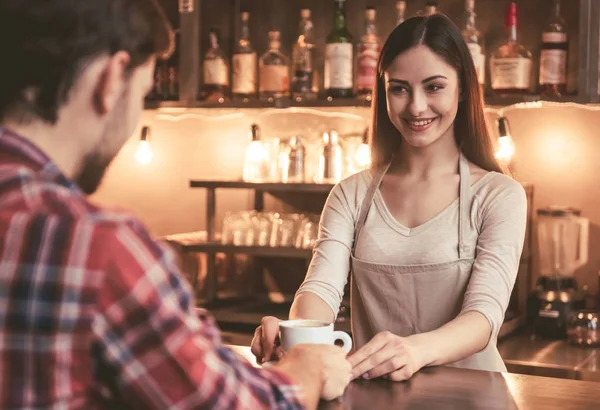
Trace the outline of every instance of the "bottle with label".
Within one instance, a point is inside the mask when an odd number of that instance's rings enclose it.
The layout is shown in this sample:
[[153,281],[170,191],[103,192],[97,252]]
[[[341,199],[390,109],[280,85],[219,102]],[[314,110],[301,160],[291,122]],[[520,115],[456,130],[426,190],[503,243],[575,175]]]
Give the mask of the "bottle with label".
[[280,50],[280,31],[269,31],[269,49],[261,57],[259,61],[259,77],[260,99],[268,101],[289,96],[289,59]]
[[475,68],[479,84],[482,91],[485,83],[485,54],[483,37],[476,27],[475,23],[476,15],[474,11],[475,0],[466,0],[465,6],[466,14],[466,20],[465,27],[462,32],[463,37],[470,51]]
[[555,97],[565,95],[567,90],[568,39],[566,23],[561,15],[561,0],[554,0],[551,14],[542,33],[542,42],[541,46],[539,78],[540,93],[546,96]]
[[381,48],[381,43],[377,34],[376,21],[376,11],[374,7],[367,7],[365,14],[365,32],[358,45],[357,62],[357,71],[356,80],[358,97],[362,99],[371,100],[373,90],[376,85],[377,68],[379,55]]
[[219,30],[216,28],[212,28],[209,33],[210,46],[205,55],[203,63],[203,88],[202,99],[211,102],[222,102],[227,98],[229,90],[229,73],[227,61],[219,44]]
[[316,94],[313,90],[314,81],[313,62],[315,46],[313,39],[313,24],[311,20],[311,11],[308,9],[301,9],[301,20],[299,26],[299,34],[296,42],[293,47],[292,70],[292,82],[291,86],[293,98],[298,101],[316,99]]
[[399,25],[405,21],[406,1],[404,0],[398,0],[395,5],[396,7],[397,16],[396,21],[396,25]]
[[232,57],[232,66],[233,70],[232,77],[232,93],[234,99],[244,100],[248,100],[252,98],[256,98],[257,74],[257,55],[255,51],[251,46],[249,38],[249,12],[241,12],[241,23],[240,36],[234,53]]
[[505,25],[508,35],[507,40],[502,44],[491,54],[490,63],[490,73],[491,87],[496,94],[522,94],[530,92],[532,79],[532,53],[517,41],[517,3],[513,1],[507,4],[505,19]]
[[327,37],[324,70],[324,87],[328,98],[348,98],[353,96],[353,48],[352,37],[346,25],[345,4],[345,0],[334,0],[335,13],[334,16],[334,27],[331,33]]

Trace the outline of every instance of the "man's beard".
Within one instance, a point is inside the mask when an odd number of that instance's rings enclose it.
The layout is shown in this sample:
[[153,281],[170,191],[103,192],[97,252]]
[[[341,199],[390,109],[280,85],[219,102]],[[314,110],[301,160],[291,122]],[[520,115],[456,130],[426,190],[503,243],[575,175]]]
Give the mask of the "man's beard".
[[80,171],[75,180],[76,183],[85,194],[90,195],[94,193],[97,190],[101,183],[105,173],[113,158],[108,158],[97,152],[92,152],[83,158]]
[[100,143],[82,159],[80,170],[75,180],[76,183],[85,194],[90,195],[94,193],[100,185],[108,167],[117,154],[118,150],[111,155],[109,154],[111,145],[108,140],[123,132],[125,125],[123,121],[128,111],[129,92],[129,88],[126,88],[121,96],[118,100],[112,115],[105,127]]

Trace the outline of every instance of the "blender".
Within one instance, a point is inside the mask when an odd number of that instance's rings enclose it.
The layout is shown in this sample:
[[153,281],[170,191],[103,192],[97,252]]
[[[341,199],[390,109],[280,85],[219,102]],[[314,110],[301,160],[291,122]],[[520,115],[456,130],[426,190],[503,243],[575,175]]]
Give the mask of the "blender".
[[537,234],[539,255],[540,273],[534,292],[530,300],[530,314],[533,319],[534,333],[544,337],[557,338],[567,338],[567,324],[571,312],[577,310],[585,308],[585,301],[583,292],[579,289],[574,275],[575,271],[586,263],[588,259],[588,242],[589,220],[580,216],[580,211],[572,208],[554,206],[537,210]]

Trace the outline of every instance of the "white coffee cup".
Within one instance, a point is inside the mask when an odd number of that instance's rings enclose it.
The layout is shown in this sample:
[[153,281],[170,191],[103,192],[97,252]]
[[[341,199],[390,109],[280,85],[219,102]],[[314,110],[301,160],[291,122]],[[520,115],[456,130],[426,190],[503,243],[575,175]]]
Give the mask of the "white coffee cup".
[[288,350],[293,346],[297,344],[328,344],[333,345],[338,340],[343,343],[342,349],[346,352],[350,351],[352,347],[352,339],[348,333],[341,331],[334,331],[334,327],[332,323],[316,320],[309,320],[299,319],[297,320],[289,320],[279,322],[280,337],[281,345],[284,351]]

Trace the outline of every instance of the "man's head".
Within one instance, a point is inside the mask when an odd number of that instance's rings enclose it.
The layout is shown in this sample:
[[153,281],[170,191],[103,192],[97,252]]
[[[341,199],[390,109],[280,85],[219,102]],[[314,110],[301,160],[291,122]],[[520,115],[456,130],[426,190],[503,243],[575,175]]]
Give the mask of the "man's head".
[[106,168],[135,129],[143,106],[144,95],[152,88],[155,57],[169,55],[173,46],[172,31],[156,0],[0,0],[0,48],[3,58],[3,74],[0,78],[0,123],[8,126],[36,130],[45,135],[54,135],[56,142],[75,156],[76,164],[71,175],[85,192],[92,193],[98,186]]

